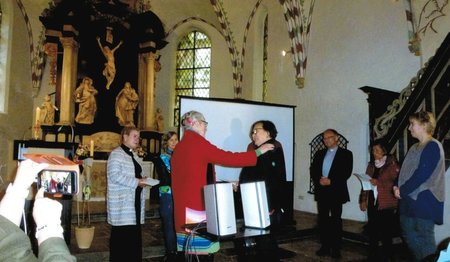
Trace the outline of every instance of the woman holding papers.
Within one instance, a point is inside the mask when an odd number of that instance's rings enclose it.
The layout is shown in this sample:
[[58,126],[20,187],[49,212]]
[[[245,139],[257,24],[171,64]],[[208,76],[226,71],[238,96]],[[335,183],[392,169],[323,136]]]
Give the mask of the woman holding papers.
[[[372,161],[367,164],[366,174],[371,177],[370,182],[374,189],[367,191],[362,191],[360,197],[360,210],[368,212],[369,248],[369,261],[390,261],[392,254],[392,238],[395,231],[394,225],[398,225],[396,212],[398,200],[395,197],[392,190],[399,173],[399,166],[394,156],[388,155],[386,150],[381,141],[376,141],[371,144],[370,149],[372,156]],[[382,240],[382,248],[378,251],[378,242]]]
[[413,114],[409,117],[409,125],[408,129],[413,137],[418,139],[418,143],[411,146],[403,162],[398,181],[398,186],[393,187],[396,197],[400,199],[399,204],[400,223],[402,228],[402,233],[407,244],[414,256],[415,261],[420,261],[427,256],[435,252],[436,248],[436,243],[434,231],[435,224],[439,225],[443,224],[443,217],[445,194],[445,158],[442,144],[432,136],[436,125],[436,120],[431,112],[420,111]]
[[141,159],[132,151],[139,146],[140,138],[140,131],[134,127],[126,127],[122,130],[121,137],[121,145],[112,151],[108,159],[107,166],[107,222],[111,225],[110,246],[110,261],[142,261],[142,243],[141,226],[144,222],[145,212],[145,192],[144,188],[148,183],[142,172],[143,172]]

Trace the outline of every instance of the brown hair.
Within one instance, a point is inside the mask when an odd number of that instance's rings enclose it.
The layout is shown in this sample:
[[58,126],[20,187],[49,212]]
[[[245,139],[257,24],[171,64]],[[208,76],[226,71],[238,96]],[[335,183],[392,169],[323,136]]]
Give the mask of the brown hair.
[[161,149],[163,153],[167,153],[168,145],[168,141],[172,136],[177,135],[179,135],[175,132],[173,131],[169,131],[163,135],[162,138],[162,147]]
[[436,125],[436,120],[434,116],[431,112],[423,111],[418,111],[411,115],[410,114],[409,121],[413,121],[414,120],[421,124],[421,125],[425,125],[426,131],[430,134],[432,135],[434,132]]
[[123,128],[121,132],[120,142],[123,143],[123,139],[124,135],[129,135],[132,131],[136,131],[140,132],[140,130],[136,127],[131,126],[127,126]]

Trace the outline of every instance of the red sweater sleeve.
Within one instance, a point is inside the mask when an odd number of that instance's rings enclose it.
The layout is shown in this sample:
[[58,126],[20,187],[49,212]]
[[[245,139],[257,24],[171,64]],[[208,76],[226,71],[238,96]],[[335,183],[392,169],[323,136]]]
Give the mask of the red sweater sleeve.
[[203,137],[192,131],[186,131],[181,141],[177,145],[174,151],[171,159],[172,177],[172,184],[174,203],[175,222],[176,232],[184,231],[182,227],[185,223],[185,213],[186,207],[198,210],[205,210],[204,205],[203,188],[206,184],[206,176],[208,163],[235,167],[252,166],[256,164],[257,159],[255,151],[237,153],[221,150],[209,142]]

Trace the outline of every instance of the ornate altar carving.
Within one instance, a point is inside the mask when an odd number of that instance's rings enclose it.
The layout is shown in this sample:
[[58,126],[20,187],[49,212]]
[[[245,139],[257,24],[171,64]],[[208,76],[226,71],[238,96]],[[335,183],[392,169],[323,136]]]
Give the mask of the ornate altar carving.
[[112,132],[108,132],[106,131],[104,132],[99,132],[95,133],[90,136],[90,140],[92,140],[95,146],[94,145],[94,150],[97,152],[110,152],[115,148],[119,146],[120,146],[120,134]]
[[[144,121],[140,118],[141,114],[154,116],[154,77],[155,69],[153,61],[142,61],[143,56],[153,55],[166,45],[164,29],[160,20],[151,10],[138,10],[131,8],[126,4],[116,0],[92,0],[84,1],[62,0],[53,2],[51,6],[43,12],[40,18],[45,28],[46,44],[49,48],[48,53],[52,55],[52,61],[56,61],[56,74],[53,67],[51,81],[55,84],[56,92],[55,105],[60,108],[60,124],[75,125],[75,130],[81,135],[90,135],[94,133],[104,131],[119,132],[124,125],[120,124],[115,112],[115,99],[128,81],[139,96],[139,103],[132,114],[133,124],[143,130],[153,130],[154,122]],[[81,111],[79,103],[75,106],[75,99],[73,95],[78,84],[85,77],[89,77],[98,92],[96,96],[97,110],[94,114],[92,121],[74,121],[76,115]]]

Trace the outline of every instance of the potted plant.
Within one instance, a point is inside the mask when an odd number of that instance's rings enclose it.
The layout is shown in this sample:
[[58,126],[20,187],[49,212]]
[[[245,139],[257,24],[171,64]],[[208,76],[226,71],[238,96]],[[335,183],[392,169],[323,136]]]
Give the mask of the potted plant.
[[[91,194],[91,187],[90,182],[91,170],[93,162],[93,158],[88,158],[89,154],[89,147],[85,145],[80,145],[77,149],[75,154],[77,162],[80,164],[83,170],[80,176],[81,192],[81,198],[82,199],[77,199],[77,225],[75,228],[75,235],[78,246],[81,249],[86,249],[90,248],[94,235],[95,231],[95,227],[91,225],[90,221],[91,221],[89,205]],[[80,200],[81,200],[82,205],[80,214]]]

